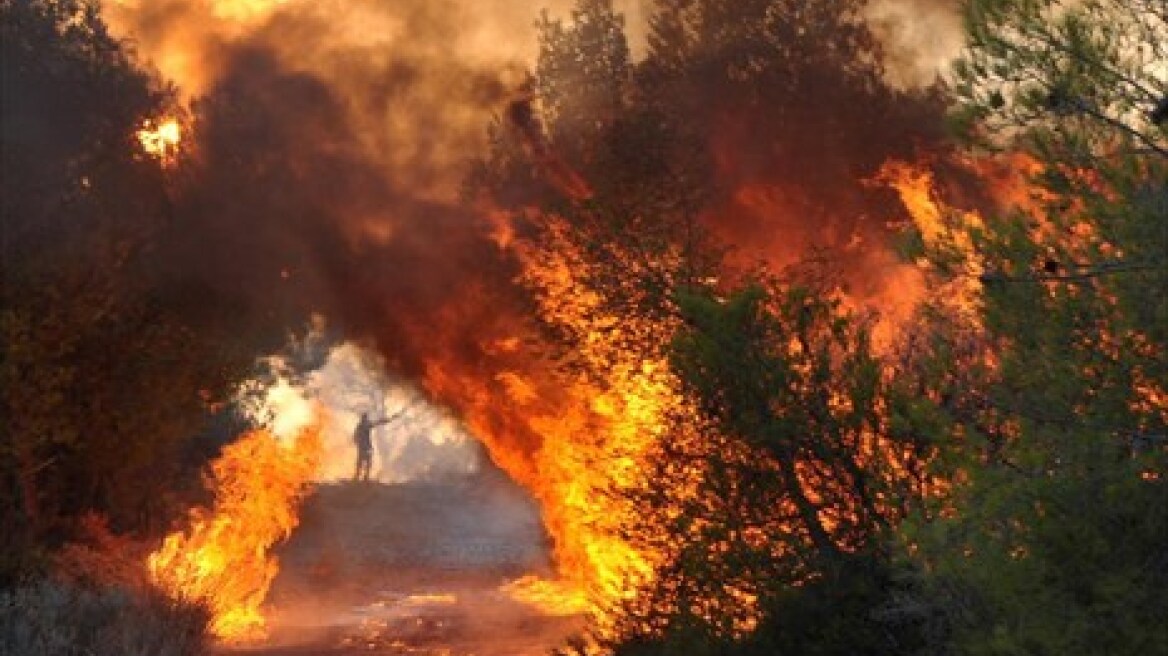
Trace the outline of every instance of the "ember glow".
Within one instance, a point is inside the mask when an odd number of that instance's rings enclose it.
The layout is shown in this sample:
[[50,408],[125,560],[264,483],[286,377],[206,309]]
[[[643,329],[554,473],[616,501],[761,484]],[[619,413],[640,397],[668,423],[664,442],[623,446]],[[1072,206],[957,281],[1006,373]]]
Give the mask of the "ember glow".
[[182,129],[177,119],[173,118],[165,118],[158,121],[147,121],[137,133],[137,137],[142,148],[145,153],[157,159],[165,165],[173,163],[182,139]]

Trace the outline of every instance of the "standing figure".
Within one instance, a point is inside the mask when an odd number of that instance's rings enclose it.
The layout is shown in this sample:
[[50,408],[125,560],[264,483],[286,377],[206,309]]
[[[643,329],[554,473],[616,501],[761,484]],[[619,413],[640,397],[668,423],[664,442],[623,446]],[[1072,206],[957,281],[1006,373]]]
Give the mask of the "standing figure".
[[379,425],[389,423],[394,418],[384,418],[377,420],[370,420],[367,413],[363,412],[354,430],[354,439],[357,449],[357,457],[354,476],[355,481],[368,481],[371,469],[373,452],[372,435],[372,429]]

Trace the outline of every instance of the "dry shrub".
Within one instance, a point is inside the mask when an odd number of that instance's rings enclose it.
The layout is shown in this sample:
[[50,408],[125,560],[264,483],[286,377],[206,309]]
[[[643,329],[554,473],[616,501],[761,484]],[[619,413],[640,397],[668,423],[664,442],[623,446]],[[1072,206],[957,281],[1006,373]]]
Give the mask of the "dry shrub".
[[196,656],[204,652],[209,615],[205,608],[190,603],[175,601],[157,591],[129,590],[124,588],[86,589],[59,582],[47,581],[0,593],[0,656],[85,656],[102,655],[135,656]]
[[194,602],[173,600],[150,584],[144,564],[149,545],[132,537],[112,533],[103,517],[92,513],[79,519],[72,540],[52,555],[50,577],[0,592],[0,656],[196,656],[204,652],[210,616],[208,609]]
[[89,513],[81,517],[74,528],[73,539],[58,550],[52,557],[52,578],[67,586],[93,589],[120,588],[137,592],[148,591],[151,586],[144,563],[152,546],[130,536],[115,534],[108,526],[108,521],[104,516],[94,513]]

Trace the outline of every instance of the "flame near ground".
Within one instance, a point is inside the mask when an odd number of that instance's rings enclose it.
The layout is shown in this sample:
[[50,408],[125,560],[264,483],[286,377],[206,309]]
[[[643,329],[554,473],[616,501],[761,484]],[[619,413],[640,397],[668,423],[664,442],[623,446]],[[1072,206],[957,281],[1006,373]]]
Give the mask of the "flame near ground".
[[274,545],[287,538],[299,523],[298,510],[318,467],[320,452],[319,430],[308,426],[288,442],[265,430],[251,432],[224,448],[222,455],[213,463],[208,484],[215,496],[212,508],[192,510],[189,529],[169,535],[159,549],[149,557],[148,566],[152,580],[176,597],[204,602],[212,613],[211,631],[218,637],[230,640],[256,639],[264,635],[265,620],[261,608],[279,568],[270,551]]

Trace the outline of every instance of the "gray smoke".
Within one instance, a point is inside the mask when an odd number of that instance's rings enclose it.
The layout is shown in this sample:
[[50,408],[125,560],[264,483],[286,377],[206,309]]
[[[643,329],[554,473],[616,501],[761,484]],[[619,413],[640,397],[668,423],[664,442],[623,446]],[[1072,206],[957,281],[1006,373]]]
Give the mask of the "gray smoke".
[[872,0],[866,15],[874,32],[880,39],[883,46],[889,80],[901,87],[925,86],[944,76],[952,61],[964,45],[964,36],[960,13],[961,0]]

